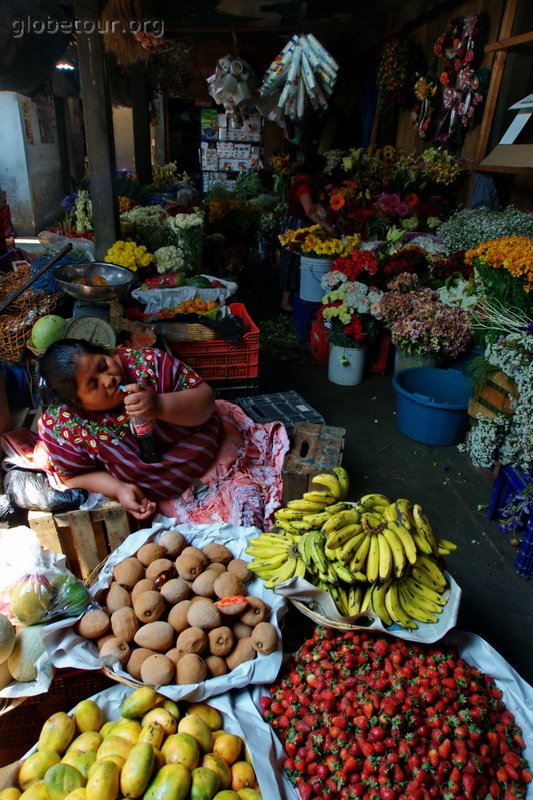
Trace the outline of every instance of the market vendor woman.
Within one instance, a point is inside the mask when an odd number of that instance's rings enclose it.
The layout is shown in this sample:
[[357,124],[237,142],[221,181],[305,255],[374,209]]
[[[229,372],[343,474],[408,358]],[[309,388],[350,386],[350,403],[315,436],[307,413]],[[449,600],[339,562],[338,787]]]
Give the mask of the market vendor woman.
[[[64,339],[53,344],[40,359],[40,372],[45,388],[45,400],[49,404],[39,422],[39,435],[48,452],[51,468],[66,488],[81,488],[117,500],[131,515],[142,521],[154,515],[160,501],[178,496],[208,469],[215,460],[223,435],[222,422],[216,410],[212,389],[190,367],[172,356],[153,348],[118,350],[111,354],[101,348],[82,340]],[[141,417],[152,421],[155,444],[159,457],[155,464],[142,461],[138,441],[130,429],[129,417]]]

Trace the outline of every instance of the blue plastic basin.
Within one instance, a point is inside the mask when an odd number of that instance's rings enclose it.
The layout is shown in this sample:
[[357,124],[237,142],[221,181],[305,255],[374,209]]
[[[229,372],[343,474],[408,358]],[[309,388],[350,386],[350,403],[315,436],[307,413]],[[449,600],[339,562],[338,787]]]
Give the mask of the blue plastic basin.
[[400,432],[410,438],[423,443],[435,445],[452,445],[463,441],[468,427],[467,407],[472,390],[472,380],[460,371],[451,369],[423,368],[405,369],[392,377],[397,399],[397,426]]

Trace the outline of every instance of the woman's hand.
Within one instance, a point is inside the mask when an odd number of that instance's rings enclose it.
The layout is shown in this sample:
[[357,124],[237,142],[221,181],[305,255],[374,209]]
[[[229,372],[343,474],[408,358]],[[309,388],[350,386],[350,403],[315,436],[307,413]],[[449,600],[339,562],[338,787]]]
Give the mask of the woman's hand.
[[154,419],[158,417],[159,403],[159,395],[154,392],[145,389],[138,384],[129,384],[124,387],[125,393],[124,404],[126,412],[129,416],[136,416],[143,417],[147,419]]
[[126,511],[138,520],[144,520],[153,515],[158,508],[156,503],[147,499],[140,488],[134,484],[122,484],[116,493],[116,498]]

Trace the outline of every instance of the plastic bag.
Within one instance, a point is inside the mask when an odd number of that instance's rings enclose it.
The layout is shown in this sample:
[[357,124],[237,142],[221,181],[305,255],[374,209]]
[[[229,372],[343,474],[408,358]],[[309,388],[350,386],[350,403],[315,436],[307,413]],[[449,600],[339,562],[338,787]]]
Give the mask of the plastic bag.
[[63,492],[52,488],[45,473],[21,469],[12,469],[7,472],[4,478],[4,490],[11,504],[22,509],[47,511],[66,510],[79,507],[87,498],[87,492],[82,489],[70,489]]
[[39,241],[48,251],[55,252],[59,252],[66,244],[71,243],[74,250],[85,257],[88,262],[95,261],[95,243],[89,240],[79,237],[68,237],[50,231],[44,230],[38,234]]
[[78,616],[85,611],[90,602],[90,595],[83,582],[74,576],[70,571],[53,567],[46,567],[41,563],[33,567],[32,571],[21,576],[9,587],[8,594],[9,611],[17,623],[26,626],[46,623],[59,619]]

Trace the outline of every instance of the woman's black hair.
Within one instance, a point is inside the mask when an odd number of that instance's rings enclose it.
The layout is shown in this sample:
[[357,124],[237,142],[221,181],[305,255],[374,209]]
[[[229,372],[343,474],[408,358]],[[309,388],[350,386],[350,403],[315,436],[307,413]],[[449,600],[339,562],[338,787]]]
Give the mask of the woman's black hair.
[[80,356],[90,354],[103,354],[107,352],[103,347],[92,343],[86,340],[68,339],[62,339],[52,344],[39,360],[39,372],[43,383],[43,399],[46,404],[57,403],[63,403],[78,406],[76,375]]

